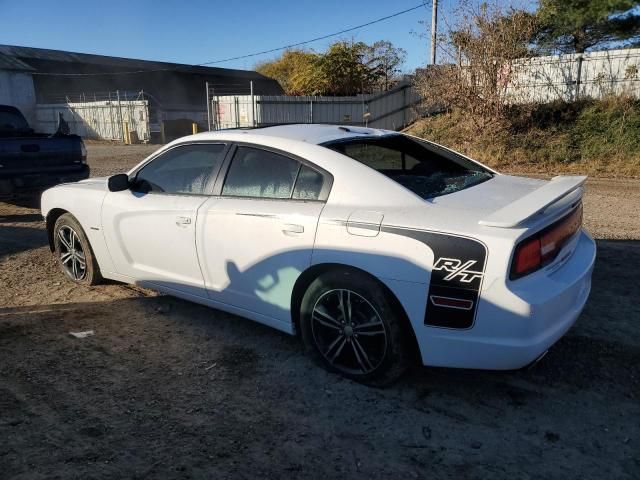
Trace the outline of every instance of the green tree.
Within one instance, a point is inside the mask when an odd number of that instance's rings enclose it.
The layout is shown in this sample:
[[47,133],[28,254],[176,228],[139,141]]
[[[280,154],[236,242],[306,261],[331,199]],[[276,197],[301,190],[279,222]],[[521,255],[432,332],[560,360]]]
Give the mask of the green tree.
[[277,80],[287,95],[354,95],[360,93],[366,93],[390,87],[406,56],[404,49],[396,48],[388,41],[380,41],[370,45],[360,42],[339,41],[333,44],[323,54],[302,50],[287,50],[277,59],[257,64],[255,68],[258,72]]
[[301,50],[288,50],[283,53],[281,57],[275,60],[260,63],[255,67],[258,72],[262,74],[278,81],[287,95],[315,95],[322,94],[326,88],[321,69],[321,56],[317,53]]
[[389,90],[392,86],[400,72],[400,67],[404,64],[406,57],[406,51],[401,48],[394,47],[391,42],[381,40],[374,43],[366,48],[364,59],[364,63],[370,70],[372,79],[377,90]]
[[326,83],[325,94],[332,95],[353,95],[369,90],[375,75],[371,68],[364,64],[364,59],[368,46],[362,42],[354,42],[341,41],[332,44],[322,57],[320,64],[323,77]]
[[591,48],[598,46],[604,46],[608,43],[626,41],[632,44],[640,41],[640,15],[637,8],[640,4],[640,0],[540,0],[537,16],[539,21],[540,29],[535,41],[541,51],[558,51],[566,53],[582,53]]

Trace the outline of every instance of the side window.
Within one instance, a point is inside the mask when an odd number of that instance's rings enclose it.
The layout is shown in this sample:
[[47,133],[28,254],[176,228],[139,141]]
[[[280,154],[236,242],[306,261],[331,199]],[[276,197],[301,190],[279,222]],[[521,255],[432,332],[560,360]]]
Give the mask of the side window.
[[287,199],[291,198],[293,188],[300,166],[299,162],[284,156],[264,150],[248,147],[238,147],[231,164],[223,187],[222,194],[228,196],[275,198]]
[[298,175],[292,197],[293,199],[312,200],[318,200],[323,186],[323,176],[314,170],[306,166],[302,166]]
[[195,144],[176,147],[157,157],[147,164],[136,174],[135,189],[144,192],[156,192],[194,194],[206,194],[208,184],[214,180],[213,176],[217,171],[223,160],[224,144]]

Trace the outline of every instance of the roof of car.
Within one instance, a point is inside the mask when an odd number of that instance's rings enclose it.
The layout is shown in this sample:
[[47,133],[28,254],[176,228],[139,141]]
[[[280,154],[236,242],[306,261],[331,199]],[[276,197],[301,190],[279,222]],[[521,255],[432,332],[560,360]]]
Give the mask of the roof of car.
[[290,124],[274,126],[254,128],[221,130],[213,132],[206,132],[196,135],[200,138],[205,138],[209,137],[213,139],[227,136],[230,134],[244,134],[287,139],[304,142],[317,145],[331,141],[361,137],[378,137],[397,133],[395,132],[386,130],[352,126],[316,124]]

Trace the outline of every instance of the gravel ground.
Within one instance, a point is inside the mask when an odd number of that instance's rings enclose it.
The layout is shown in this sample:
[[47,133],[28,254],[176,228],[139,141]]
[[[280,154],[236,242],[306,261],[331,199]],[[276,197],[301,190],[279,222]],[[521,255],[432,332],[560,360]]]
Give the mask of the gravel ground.
[[[357,385],[319,369],[304,355],[298,340],[238,317],[137,288],[113,283],[88,289],[66,283],[49,253],[39,212],[25,200],[0,205],[0,478],[442,478],[640,478],[640,310],[636,291],[640,282],[640,181],[590,179],[585,200],[585,223],[598,242],[599,251],[590,301],[576,326],[531,370],[498,373],[416,367],[395,386],[382,390]],[[94,175],[104,175],[124,171],[153,151],[155,147],[90,144],[89,157]],[[93,337],[74,339],[67,332],[94,329]]]

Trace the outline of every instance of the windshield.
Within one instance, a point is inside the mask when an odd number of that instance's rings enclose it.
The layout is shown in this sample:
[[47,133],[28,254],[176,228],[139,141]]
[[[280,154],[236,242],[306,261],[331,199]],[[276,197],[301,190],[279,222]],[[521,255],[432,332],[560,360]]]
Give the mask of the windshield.
[[382,173],[423,198],[427,199],[460,191],[489,179],[494,175],[482,166],[465,158],[454,152],[439,146],[398,134],[374,138],[358,138],[324,144],[325,147],[346,155]]
[[21,132],[29,130],[29,126],[23,116],[19,113],[11,111],[4,110],[0,110],[0,132]]

